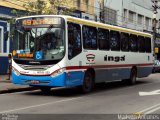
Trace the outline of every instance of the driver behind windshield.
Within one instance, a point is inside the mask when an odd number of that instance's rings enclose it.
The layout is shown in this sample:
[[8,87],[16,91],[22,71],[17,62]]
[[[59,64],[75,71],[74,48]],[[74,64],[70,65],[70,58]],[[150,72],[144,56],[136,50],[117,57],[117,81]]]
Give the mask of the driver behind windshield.
[[57,39],[56,38],[54,34],[47,34],[38,41],[36,42],[40,43],[38,47],[38,51],[42,50],[43,51],[51,50],[56,48]]

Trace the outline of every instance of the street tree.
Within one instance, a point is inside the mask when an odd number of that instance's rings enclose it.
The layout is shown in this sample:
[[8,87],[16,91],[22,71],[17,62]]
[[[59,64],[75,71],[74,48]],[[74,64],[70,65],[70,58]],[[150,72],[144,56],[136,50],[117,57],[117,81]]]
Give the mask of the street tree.
[[67,15],[74,11],[75,10],[74,3],[75,0],[48,0],[50,5],[50,9],[52,10],[49,10],[51,14],[58,14]]
[[76,9],[73,6],[74,0],[44,0],[46,1],[42,0],[37,0],[33,2],[29,2],[23,5],[26,10],[27,12],[28,10],[28,15],[32,15],[35,14],[33,15],[37,14],[35,15],[52,14],[56,15],[58,14],[62,14],[64,15],[69,14]]
[[[25,11],[16,10],[12,10],[13,17],[8,21],[12,26],[15,22],[15,18],[24,16],[33,15],[51,15],[51,14],[55,15],[60,14],[64,15],[68,15],[75,10],[74,4],[74,0],[35,0],[37,1],[32,1],[31,3],[31,1],[24,4],[23,5],[24,9],[25,7]],[[12,35],[13,35],[14,27],[12,27],[11,34]]]

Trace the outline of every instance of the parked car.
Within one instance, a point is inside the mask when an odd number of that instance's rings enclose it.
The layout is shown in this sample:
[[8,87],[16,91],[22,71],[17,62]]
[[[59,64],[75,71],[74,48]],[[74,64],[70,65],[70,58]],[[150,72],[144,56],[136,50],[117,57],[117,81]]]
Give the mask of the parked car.
[[160,61],[158,60],[154,60],[154,62],[153,73],[155,73],[160,72]]

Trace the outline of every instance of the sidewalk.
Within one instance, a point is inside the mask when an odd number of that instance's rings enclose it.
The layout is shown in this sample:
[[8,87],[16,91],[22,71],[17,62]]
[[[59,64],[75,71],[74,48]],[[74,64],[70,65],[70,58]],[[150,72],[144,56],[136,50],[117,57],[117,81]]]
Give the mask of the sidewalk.
[[32,90],[36,88],[31,87],[27,85],[16,85],[12,83],[12,80],[5,80],[9,77],[6,75],[0,75],[0,94],[7,93],[17,92],[31,90]]

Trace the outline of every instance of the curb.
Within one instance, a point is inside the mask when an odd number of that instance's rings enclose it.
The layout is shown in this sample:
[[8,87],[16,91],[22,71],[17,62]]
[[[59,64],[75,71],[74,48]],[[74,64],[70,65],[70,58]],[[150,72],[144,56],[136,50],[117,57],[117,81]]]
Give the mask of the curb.
[[4,94],[9,93],[19,92],[28,91],[37,90],[39,88],[31,87],[28,87],[24,88],[11,88],[4,90],[0,90],[0,94]]

